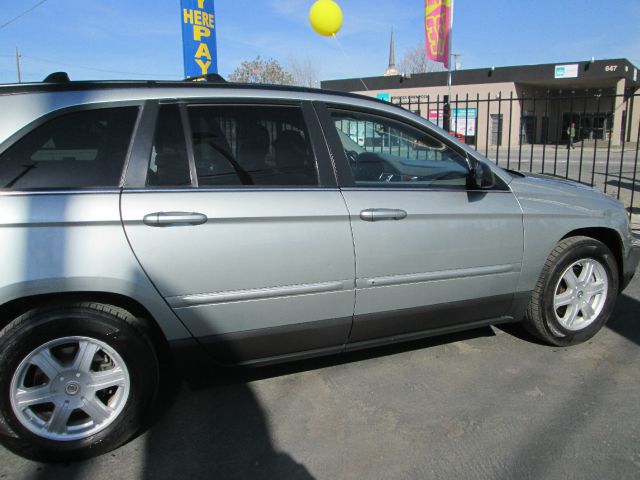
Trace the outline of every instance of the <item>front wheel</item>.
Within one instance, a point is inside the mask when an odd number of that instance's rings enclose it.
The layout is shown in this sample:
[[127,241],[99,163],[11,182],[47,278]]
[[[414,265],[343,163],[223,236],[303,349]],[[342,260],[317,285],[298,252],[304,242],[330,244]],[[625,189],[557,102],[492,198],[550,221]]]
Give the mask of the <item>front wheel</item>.
[[154,397],[158,383],[158,364],[153,346],[138,321],[122,309],[95,303],[77,304],[36,309],[17,318],[0,332],[0,430],[7,446],[25,456],[43,461],[61,461],[84,458],[106,452],[121,445],[139,430],[145,413]]
[[619,285],[618,269],[615,258],[609,248],[601,242],[588,237],[578,236],[565,239],[558,243],[547,259],[542,272],[534,290],[524,325],[535,335],[549,344],[560,346],[567,346],[583,342],[594,336],[607,321],[614,307]]

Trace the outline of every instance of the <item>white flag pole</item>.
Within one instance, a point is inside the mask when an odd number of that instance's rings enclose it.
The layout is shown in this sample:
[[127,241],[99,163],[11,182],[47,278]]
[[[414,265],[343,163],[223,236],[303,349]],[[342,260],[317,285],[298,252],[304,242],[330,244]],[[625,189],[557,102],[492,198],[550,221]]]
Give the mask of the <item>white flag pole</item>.
[[452,73],[452,66],[451,62],[452,58],[452,48],[453,26],[454,4],[454,0],[451,0],[450,6],[449,19],[450,21],[449,26],[448,49],[448,90],[449,100],[451,95]]

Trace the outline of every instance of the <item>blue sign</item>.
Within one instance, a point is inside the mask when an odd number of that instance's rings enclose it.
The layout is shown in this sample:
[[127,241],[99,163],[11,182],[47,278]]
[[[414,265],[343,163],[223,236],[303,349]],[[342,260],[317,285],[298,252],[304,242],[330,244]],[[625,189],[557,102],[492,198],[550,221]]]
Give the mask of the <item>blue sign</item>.
[[376,98],[384,101],[389,102],[391,101],[390,94],[385,92],[386,93],[380,93],[376,94]]
[[181,15],[183,42],[184,71],[187,78],[210,74],[218,73],[215,18],[214,7],[214,0],[181,0]]

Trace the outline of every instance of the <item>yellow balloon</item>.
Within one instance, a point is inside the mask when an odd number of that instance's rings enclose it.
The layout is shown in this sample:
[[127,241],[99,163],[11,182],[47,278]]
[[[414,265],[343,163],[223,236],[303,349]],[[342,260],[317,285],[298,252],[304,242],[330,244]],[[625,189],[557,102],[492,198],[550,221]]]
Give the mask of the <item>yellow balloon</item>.
[[343,15],[339,5],[332,0],[317,0],[312,6],[310,10],[309,17],[310,22],[314,30],[319,34],[323,36],[334,36],[341,28],[343,20]]

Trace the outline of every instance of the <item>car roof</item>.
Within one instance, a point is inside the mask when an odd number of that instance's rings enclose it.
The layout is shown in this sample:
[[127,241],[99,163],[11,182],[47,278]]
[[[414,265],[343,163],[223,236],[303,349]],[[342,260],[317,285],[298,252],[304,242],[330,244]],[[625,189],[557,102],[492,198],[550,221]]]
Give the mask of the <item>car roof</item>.
[[188,96],[188,91],[204,89],[219,90],[238,90],[263,91],[332,95],[344,98],[351,98],[376,102],[387,107],[390,103],[373,97],[352,93],[321,89],[297,86],[253,83],[241,83],[221,81],[200,81],[142,80],[99,80],[97,81],[71,81],[16,83],[12,84],[0,84],[0,95],[25,93],[58,92],[97,90],[130,89],[161,89],[165,88],[185,90],[184,97]]

